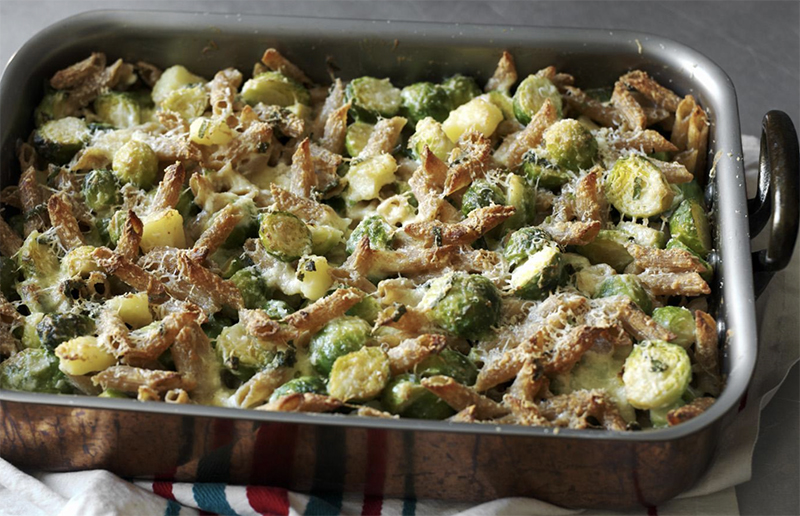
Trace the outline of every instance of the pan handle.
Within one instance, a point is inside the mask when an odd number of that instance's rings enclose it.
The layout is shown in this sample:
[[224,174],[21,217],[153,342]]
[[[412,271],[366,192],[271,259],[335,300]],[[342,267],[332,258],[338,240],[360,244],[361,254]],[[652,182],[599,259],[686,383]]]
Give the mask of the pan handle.
[[758,189],[755,197],[748,200],[749,225],[751,238],[760,233],[772,218],[767,248],[752,253],[755,296],[759,296],[767,286],[775,273],[783,269],[789,264],[797,238],[800,219],[800,153],[798,149],[798,137],[790,117],[782,111],[773,110],[767,113],[762,122],[762,130],[759,165]]

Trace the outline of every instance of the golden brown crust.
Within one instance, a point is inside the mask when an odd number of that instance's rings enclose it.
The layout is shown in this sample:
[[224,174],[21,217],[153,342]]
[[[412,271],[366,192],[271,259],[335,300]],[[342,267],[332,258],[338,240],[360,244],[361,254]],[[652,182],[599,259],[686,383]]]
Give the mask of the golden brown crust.
[[0,252],[3,256],[10,257],[17,253],[24,242],[20,237],[8,224],[2,216],[0,216]]
[[73,214],[71,205],[64,194],[55,194],[50,197],[47,204],[48,213],[52,224],[55,228],[60,241],[62,245],[66,250],[70,250],[85,244],[85,241],[78,225],[78,221]]
[[244,214],[238,206],[234,205],[228,205],[216,215],[209,226],[195,243],[192,250],[192,258],[201,262],[216,251],[227,239],[236,226],[243,219]]
[[351,103],[347,103],[330,113],[325,123],[322,137],[318,140],[321,146],[331,152],[338,154],[342,154],[344,150],[345,139],[347,130],[347,118]]
[[697,372],[697,384],[700,391],[715,397],[719,395],[722,383],[719,370],[719,351],[716,328],[716,322],[712,316],[702,311],[695,311],[696,334],[695,351],[694,356],[699,368]]
[[497,90],[508,92],[516,82],[518,77],[513,56],[509,52],[504,50],[493,75],[487,82],[484,91],[488,92]]
[[180,387],[182,381],[180,373],[174,371],[152,370],[124,365],[115,365],[93,376],[91,381],[96,385],[101,386],[104,390],[113,389],[130,393],[138,393],[141,387],[146,387],[160,393]]
[[558,117],[557,110],[548,98],[534,116],[529,124],[521,131],[512,135],[513,139],[508,150],[507,167],[512,171],[517,169],[522,162],[522,157],[528,150],[536,147],[541,143],[545,130],[557,121]]
[[706,295],[711,293],[710,287],[697,272],[684,272],[646,271],[638,275],[641,281],[652,294],[658,296],[679,296],[696,297],[702,295]]
[[312,84],[312,81],[304,74],[302,70],[281,55],[279,51],[273,48],[270,48],[266,50],[261,59],[262,63],[267,66],[270,70],[277,71],[287,77],[306,85]]
[[459,139],[457,146],[459,154],[454,154],[455,158],[449,168],[443,191],[444,196],[448,196],[468,186],[475,180],[484,176],[487,171],[492,149],[491,141],[478,132],[472,132],[464,135]]
[[680,101],[680,97],[670,90],[662,86],[648,75],[646,72],[639,70],[634,70],[620,77],[621,82],[633,88],[660,107],[670,112],[675,112]]
[[183,187],[185,179],[185,171],[182,163],[177,162],[165,168],[164,176],[157,189],[156,195],[150,208],[150,213],[157,213],[165,210],[174,208],[178,203]]
[[581,429],[595,426],[590,418],[594,419],[608,430],[622,431],[626,429],[626,424],[614,403],[605,391],[597,390],[581,390],[569,394],[552,397],[541,402],[539,406],[541,415],[547,419],[555,426]]
[[330,396],[312,393],[294,393],[281,397],[256,408],[256,410],[291,412],[310,412],[315,413],[330,412],[338,409],[342,407],[343,403],[339,400]]
[[360,158],[365,158],[391,152],[396,147],[402,131],[408,121],[402,117],[396,116],[391,118],[379,120],[374,127],[366,144],[357,157]]
[[683,423],[700,415],[710,408],[716,400],[710,397],[701,397],[694,400],[688,404],[672,410],[667,413],[667,420],[669,425],[672,426]]
[[415,239],[422,240],[426,247],[448,245],[470,245],[483,235],[501,224],[516,212],[514,206],[493,205],[473,210],[464,220],[457,223],[447,224],[431,221],[411,223],[403,228],[406,233]]
[[413,339],[409,339],[402,341],[399,345],[388,350],[387,355],[389,359],[391,372],[393,376],[407,372],[430,355],[439,353],[446,346],[447,340],[443,335],[433,334],[425,334]]
[[153,275],[146,271],[138,265],[105,247],[97,248],[93,253],[93,256],[100,266],[104,268],[108,274],[114,275],[127,284],[139,291],[147,292],[152,302],[163,302],[166,297],[166,291],[164,285]]
[[116,247],[115,252],[127,260],[134,261],[138,258],[139,252],[139,248],[143,234],[143,223],[133,210],[128,210],[126,218]]

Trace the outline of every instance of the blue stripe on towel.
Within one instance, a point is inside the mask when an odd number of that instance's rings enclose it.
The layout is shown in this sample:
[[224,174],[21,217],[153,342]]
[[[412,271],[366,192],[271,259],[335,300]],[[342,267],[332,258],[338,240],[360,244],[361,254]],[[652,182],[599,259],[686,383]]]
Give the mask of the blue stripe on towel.
[[205,511],[215,513],[221,515],[238,515],[229,504],[226,498],[225,491],[225,484],[221,483],[195,483],[192,488],[193,496],[199,508]]

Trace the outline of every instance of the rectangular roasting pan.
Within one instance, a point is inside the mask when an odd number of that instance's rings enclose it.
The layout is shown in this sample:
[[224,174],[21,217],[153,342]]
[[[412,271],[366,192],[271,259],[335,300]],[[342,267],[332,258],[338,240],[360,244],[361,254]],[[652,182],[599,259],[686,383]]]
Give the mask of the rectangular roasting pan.
[[716,154],[716,177],[707,190],[715,231],[717,276],[712,287],[728,385],[717,402],[705,414],[680,426],[656,431],[621,433],[405,420],[386,420],[327,415],[310,415],[6,391],[0,391],[0,455],[20,467],[57,471],[103,468],[125,477],[274,485],[302,492],[350,491],[389,497],[435,498],[482,501],[509,496],[529,496],[569,507],[631,508],[658,504],[689,488],[707,468],[721,429],[735,415],[753,373],[757,350],[753,279],[737,103],[732,83],[722,70],[700,53],[663,37],[623,31],[492,26],[136,11],[95,11],[66,19],[35,35],[11,60],[0,82],[0,187],[16,183],[19,173],[14,151],[15,140],[27,137],[32,129],[32,112],[42,95],[44,81],[56,71],[97,51],[128,61],[146,60],[162,67],[178,63],[210,79],[219,70],[232,65],[247,74],[268,46],[277,48],[318,82],[329,83],[325,59],[339,67],[338,76],[349,79],[363,75],[387,76],[400,85],[422,80],[437,80],[461,71],[484,81],[492,74],[502,48],[513,53],[522,77],[550,64],[575,75],[577,84],[586,87],[612,84],[624,72],[639,67],[681,95],[691,93],[709,110],[711,159]]

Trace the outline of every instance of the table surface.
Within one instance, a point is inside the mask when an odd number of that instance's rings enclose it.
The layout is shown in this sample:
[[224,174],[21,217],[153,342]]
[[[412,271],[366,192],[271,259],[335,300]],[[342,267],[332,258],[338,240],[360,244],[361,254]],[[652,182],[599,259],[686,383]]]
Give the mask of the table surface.
[[[730,76],[737,88],[742,132],[759,136],[761,117],[772,108],[788,112],[797,127],[800,120],[800,2],[613,2],[399,2],[318,2],[296,1],[274,2],[161,0],[157,1],[106,0],[74,1],[0,0],[0,69],[27,39],[46,26],[70,15],[92,9],[142,9],[315,16],[319,17],[439,21],[446,22],[633,29],[668,36],[697,49],[719,64]],[[752,480],[737,487],[741,514],[798,514],[800,510],[799,421],[800,376],[796,364],[784,384],[764,411],[754,458]],[[785,344],[798,346],[797,336],[792,336]],[[791,266],[796,268],[800,264],[797,255]]]

